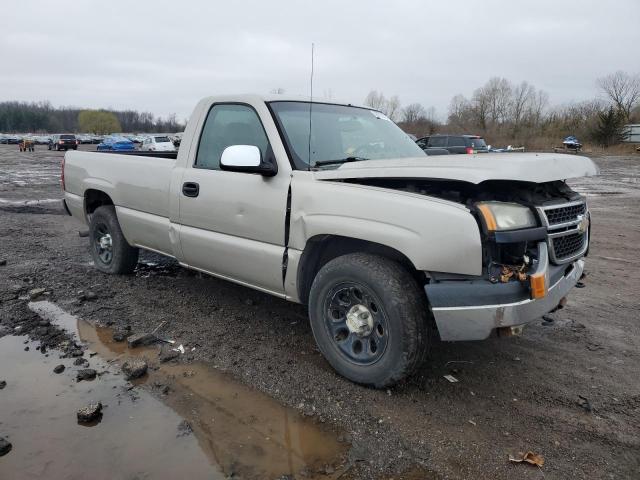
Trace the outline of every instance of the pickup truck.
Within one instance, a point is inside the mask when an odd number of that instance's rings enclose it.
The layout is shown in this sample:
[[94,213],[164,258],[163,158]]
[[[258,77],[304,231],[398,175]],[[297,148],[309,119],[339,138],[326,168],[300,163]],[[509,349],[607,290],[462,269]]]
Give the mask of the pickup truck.
[[133,154],[68,152],[63,160],[62,179],[66,211],[89,228],[90,251],[97,269],[110,274],[128,274],[136,268],[139,248],[173,257],[184,266],[307,306],[312,330],[320,351],[335,370],[352,381],[381,388],[392,385],[421,367],[434,341],[482,340],[490,336],[519,334],[524,325],[565,304],[565,297],[582,275],[589,244],[590,220],[586,199],[568,186],[565,180],[599,173],[590,159],[573,155],[527,153],[510,157],[494,154],[429,157],[384,114],[366,107],[296,98],[243,95],[205,98],[199,102],[189,120],[179,152],[137,152]]

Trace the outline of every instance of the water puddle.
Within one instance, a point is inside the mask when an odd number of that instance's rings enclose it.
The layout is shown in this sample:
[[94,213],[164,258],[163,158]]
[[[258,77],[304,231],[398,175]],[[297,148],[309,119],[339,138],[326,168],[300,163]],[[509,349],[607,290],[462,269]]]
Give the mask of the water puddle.
[[[158,364],[158,346],[129,349],[125,342],[113,342],[111,329],[99,327],[69,314],[50,301],[29,302],[32,311],[80,338],[96,356],[88,358],[100,376],[93,382],[75,382],[73,359],[57,359],[57,353],[51,349],[47,358],[33,349],[27,353],[18,337],[0,338],[0,377],[7,380],[0,416],[0,428],[14,445],[14,450],[0,462],[0,478],[4,470],[16,475],[18,466],[27,464],[31,472],[51,478],[99,477],[100,472],[109,472],[108,478],[165,478],[187,475],[194,478],[232,478],[263,479],[303,473],[308,479],[333,478],[320,473],[329,465],[337,472],[349,447],[337,441],[335,434],[267,396],[236,381],[228,375],[202,364]],[[119,373],[117,366],[133,356],[146,358],[150,366],[148,374],[136,382],[141,388],[132,388]],[[77,408],[98,400],[106,405],[102,421],[94,428],[81,427],[74,422]],[[61,362],[67,367],[62,375],[52,374],[53,367]],[[11,391],[14,396],[9,407],[5,407],[5,393]],[[188,422],[187,435],[176,427],[183,421]],[[110,462],[117,464],[117,476]],[[57,445],[52,449],[46,446],[53,442]]]

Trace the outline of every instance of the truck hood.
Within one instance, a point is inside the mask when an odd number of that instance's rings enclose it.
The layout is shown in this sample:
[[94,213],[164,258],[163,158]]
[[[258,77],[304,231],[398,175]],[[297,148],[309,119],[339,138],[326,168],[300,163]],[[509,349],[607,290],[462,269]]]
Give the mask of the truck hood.
[[432,156],[382,160],[371,160],[346,163],[335,169],[314,171],[314,178],[318,180],[350,179],[355,178],[421,178],[458,180],[476,184],[489,180],[509,180],[539,183],[596,175],[600,172],[589,158],[575,155],[542,153],[500,153],[498,154],[454,155]]

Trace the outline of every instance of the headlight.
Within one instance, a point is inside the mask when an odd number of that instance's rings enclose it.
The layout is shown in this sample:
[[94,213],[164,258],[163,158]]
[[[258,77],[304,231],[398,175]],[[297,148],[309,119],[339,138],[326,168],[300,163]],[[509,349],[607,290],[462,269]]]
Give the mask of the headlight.
[[486,226],[489,231],[501,231],[519,229],[533,227],[537,227],[537,221],[532,211],[527,207],[514,203],[492,201],[490,202],[483,202],[476,205],[484,220]]

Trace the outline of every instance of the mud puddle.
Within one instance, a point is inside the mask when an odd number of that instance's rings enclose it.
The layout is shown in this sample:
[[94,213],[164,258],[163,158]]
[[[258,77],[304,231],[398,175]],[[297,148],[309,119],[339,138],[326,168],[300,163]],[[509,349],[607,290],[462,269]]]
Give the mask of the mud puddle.
[[[111,329],[99,327],[69,314],[50,301],[30,302],[29,308],[43,318],[78,336],[96,356],[84,355],[100,374],[94,382],[75,382],[75,373],[80,367],[73,366],[73,359],[58,359],[58,352],[51,350],[47,358],[32,348],[26,353],[20,337],[3,337],[0,341],[0,379],[7,379],[0,416],[0,435],[10,436],[15,449],[0,462],[0,478],[7,467],[16,479],[27,471],[52,478],[90,475],[100,479],[99,472],[108,472],[108,478],[130,478],[137,476],[164,478],[185,475],[195,478],[278,478],[283,475],[303,474],[307,478],[334,478],[336,474],[328,476],[324,472],[337,472],[350,446],[338,442],[334,434],[264,395],[203,364],[158,363],[159,346],[128,349],[126,342],[113,342]],[[103,420],[94,428],[81,427],[75,423],[75,410],[99,399],[105,406]],[[124,380],[117,367],[130,357],[144,357],[150,365],[148,374],[134,382],[138,389]],[[6,409],[4,399],[8,391],[14,391],[11,406]],[[59,376],[51,372],[61,362],[67,369]],[[117,477],[111,464],[117,464]]]

